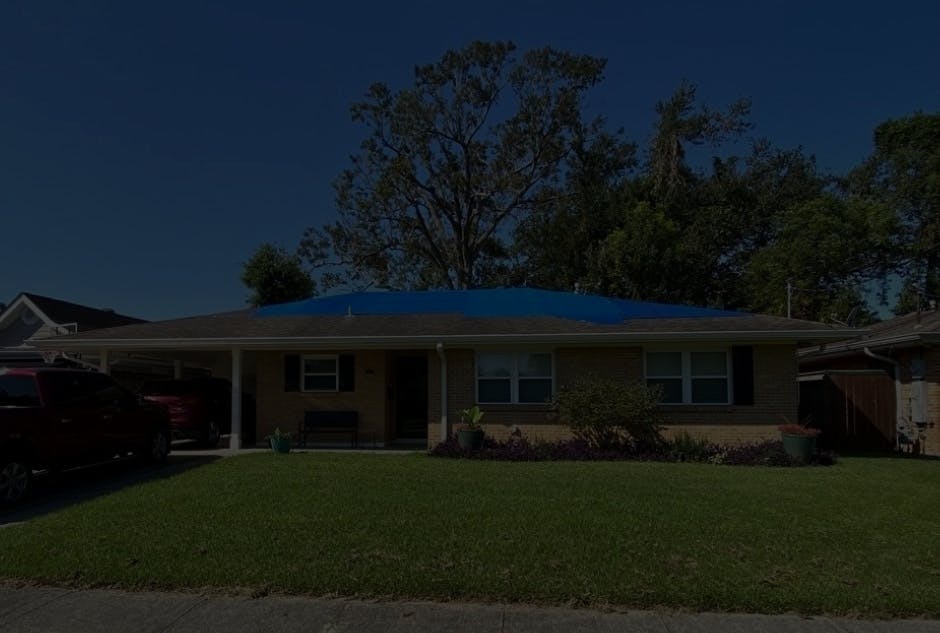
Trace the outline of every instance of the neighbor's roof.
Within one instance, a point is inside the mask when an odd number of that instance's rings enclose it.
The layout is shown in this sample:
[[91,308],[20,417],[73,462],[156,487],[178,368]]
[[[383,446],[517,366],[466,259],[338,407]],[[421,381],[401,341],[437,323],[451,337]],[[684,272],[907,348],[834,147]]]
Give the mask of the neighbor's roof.
[[466,345],[506,343],[589,344],[689,341],[799,341],[832,340],[851,336],[855,330],[837,330],[821,323],[735,312],[611,299],[597,296],[526,289],[359,293],[320,298],[251,310],[141,324],[33,341],[41,349],[124,348],[151,349],[209,349],[239,347],[258,349],[325,349],[434,347],[437,343]]
[[825,355],[860,350],[864,348],[908,347],[914,345],[940,342],[940,311],[931,310],[911,313],[886,320],[870,326],[863,332],[859,332],[853,337],[820,346],[811,347],[800,351],[800,355],[809,356]]
[[144,320],[120,314],[108,309],[100,309],[27,292],[22,292],[8,305],[7,310],[11,310],[20,303],[23,297],[50,320],[59,325],[76,324],[79,331],[108,328],[132,324],[144,323]]

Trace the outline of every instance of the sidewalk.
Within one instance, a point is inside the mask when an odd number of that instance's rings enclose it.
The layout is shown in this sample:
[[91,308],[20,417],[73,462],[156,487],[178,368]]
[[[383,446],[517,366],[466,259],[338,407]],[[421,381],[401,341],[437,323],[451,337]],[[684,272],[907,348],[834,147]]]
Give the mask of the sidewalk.
[[107,633],[111,632],[160,633],[264,632],[365,633],[451,631],[455,633],[523,633],[547,631],[563,633],[599,632],[678,633],[816,633],[940,633],[940,621],[910,620],[872,621],[836,618],[731,614],[690,614],[633,611],[622,613],[607,613],[587,610],[456,603],[401,602],[376,602],[285,597],[252,598],[217,595],[99,590],[78,591],[39,587],[16,588],[0,586],[0,631],[14,633]]

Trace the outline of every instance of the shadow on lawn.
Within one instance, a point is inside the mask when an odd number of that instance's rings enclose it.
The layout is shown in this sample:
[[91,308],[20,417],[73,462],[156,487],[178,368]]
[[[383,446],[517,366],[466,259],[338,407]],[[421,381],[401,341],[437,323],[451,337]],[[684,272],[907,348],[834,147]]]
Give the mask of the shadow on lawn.
[[168,458],[166,463],[160,466],[143,466],[130,461],[116,461],[64,472],[55,477],[42,473],[36,475],[32,495],[23,504],[10,508],[0,508],[0,527],[22,522],[142,483],[171,477],[181,473],[210,463],[222,457],[218,455],[191,455],[173,452]]

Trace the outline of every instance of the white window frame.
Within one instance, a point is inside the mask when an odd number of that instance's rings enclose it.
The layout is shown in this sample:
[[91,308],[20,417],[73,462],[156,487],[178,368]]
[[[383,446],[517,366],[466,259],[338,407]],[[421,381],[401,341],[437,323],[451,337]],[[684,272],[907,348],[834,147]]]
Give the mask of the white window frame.
[[[474,374],[475,378],[474,389],[474,401],[481,405],[510,405],[537,406],[549,404],[545,402],[519,402],[519,356],[533,354],[549,355],[552,372],[547,376],[523,376],[522,379],[541,380],[550,380],[550,394],[554,397],[556,381],[555,376],[556,367],[554,350],[542,349],[487,349],[476,351],[475,356]],[[510,380],[510,400],[501,402],[488,402],[479,400],[479,385],[481,377],[479,375],[480,355],[495,355],[499,354],[512,356],[512,364],[510,376],[497,378],[482,378],[486,380]]]
[[[313,393],[335,393],[339,391],[339,355],[321,355],[304,355],[301,357],[300,372],[300,387],[302,392]],[[307,389],[305,378],[308,376],[334,376],[334,388],[330,389]],[[306,360],[332,360],[334,364],[334,372],[305,372]]]
[[[731,353],[730,347],[704,347],[700,348],[650,348],[644,350],[644,381],[647,385],[649,380],[670,379],[682,379],[682,402],[663,402],[662,405],[671,406],[727,406],[733,404],[733,387]],[[722,402],[692,402],[692,383],[694,379],[725,379],[727,384],[726,395],[726,400]],[[648,356],[652,353],[681,353],[682,376],[668,376],[650,375],[648,369]],[[726,371],[724,375],[710,374],[692,376],[691,359],[693,353],[719,353],[724,353]]]

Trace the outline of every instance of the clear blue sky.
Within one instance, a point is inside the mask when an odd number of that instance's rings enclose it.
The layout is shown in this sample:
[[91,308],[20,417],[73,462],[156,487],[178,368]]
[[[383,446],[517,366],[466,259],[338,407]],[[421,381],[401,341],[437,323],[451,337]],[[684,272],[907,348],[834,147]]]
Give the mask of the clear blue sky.
[[241,265],[262,240],[294,248],[305,228],[336,217],[331,183],[357,148],[364,132],[349,121],[348,108],[374,80],[406,86],[414,68],[474,39],[511,39],[524,48],[546,45],[609,59],[605,82],[591,94],[589,106],[640,144],[648,139],[655,101],[668,96],[684,77],[697,84],[703,101],[718,107],[744,95],[753,99],[754,136],[766,136],[782,147],[804,146],[824,168],[843,172],[869,154],[875,124],[919,110],[940,111],[940,10],[931,2],[739,2],[407,2],[124,2],[6,0],[0,6],[0,299],[8,302],[22,289],[156,320],[243,307],[246,294],[238,279]]

